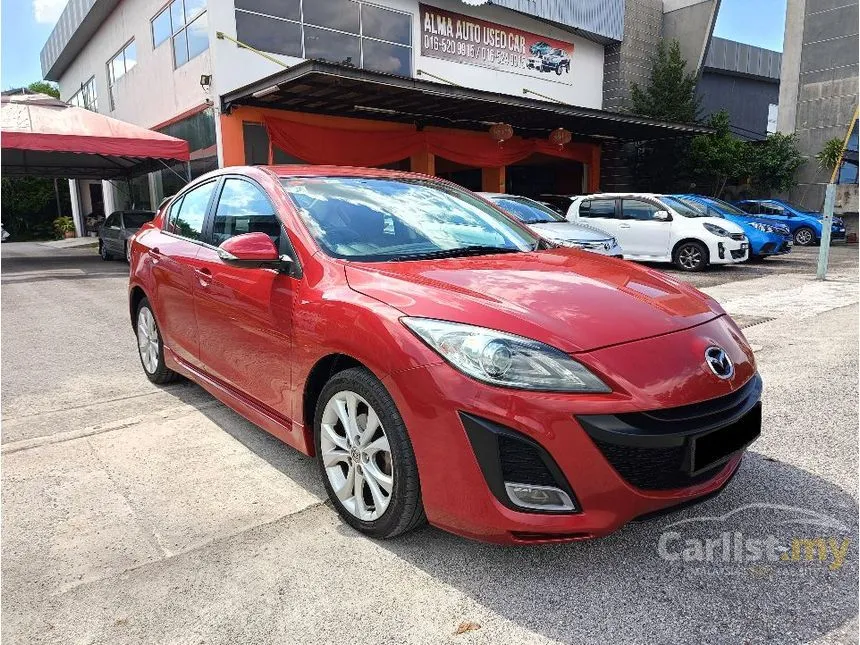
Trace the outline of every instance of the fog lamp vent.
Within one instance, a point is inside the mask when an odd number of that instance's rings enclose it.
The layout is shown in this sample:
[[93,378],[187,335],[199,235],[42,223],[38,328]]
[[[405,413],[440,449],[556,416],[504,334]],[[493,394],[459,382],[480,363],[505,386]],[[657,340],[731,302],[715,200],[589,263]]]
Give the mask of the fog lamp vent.
[[505,482],[505,488],[511,501],[519,507],[533,509],[559,511],[573,511],[578,510],[569,495],[562,490],[555,487],[516,483],[512,482]]

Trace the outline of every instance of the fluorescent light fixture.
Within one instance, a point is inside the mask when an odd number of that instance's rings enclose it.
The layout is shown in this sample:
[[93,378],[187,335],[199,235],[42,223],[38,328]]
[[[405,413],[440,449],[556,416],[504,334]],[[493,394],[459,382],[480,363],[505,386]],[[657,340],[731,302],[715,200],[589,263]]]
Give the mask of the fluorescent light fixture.
[[262,89],[252,93],[252,97],[257,98],[261,98],[277,92],[280,90],[279,85],[274,85],[269,87]]

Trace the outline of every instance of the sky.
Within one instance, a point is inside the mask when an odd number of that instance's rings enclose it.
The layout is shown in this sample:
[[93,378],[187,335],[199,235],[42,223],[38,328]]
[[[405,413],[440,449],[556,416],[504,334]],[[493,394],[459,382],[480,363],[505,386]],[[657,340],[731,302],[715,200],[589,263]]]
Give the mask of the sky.
[[[4,89],[22,86],[41,79],[40,52],[65,5],[67,0],[2,0],[2,17],[0,21],[0,39],[2,62],[0,73],[0,86]],[[718,36],[782,52],[786,0],[722,0],[714,32]]]

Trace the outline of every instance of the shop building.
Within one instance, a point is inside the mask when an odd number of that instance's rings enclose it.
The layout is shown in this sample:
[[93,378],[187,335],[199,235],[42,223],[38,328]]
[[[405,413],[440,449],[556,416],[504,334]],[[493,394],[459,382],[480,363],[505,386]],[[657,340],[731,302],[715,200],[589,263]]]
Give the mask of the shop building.
[[718,4],[713,0],[494,0],[493,4],[450,0],[199,0],[70,0],[41,55],[44,77],[59,82],[61,99],[189,141],[192,159],[189,167],[167,168],[124,185],[104,184],[100,187],[74,184],[76,194],[102,199],[106,211],[123,206],[153,207],[182,184],[184,175],[196,176],[216,166],[252,163],[345,163],[410,169],[446,177],[473,189],[541,194],[573,194],[607,187],[603,167],[607,152],[625,142],[697,134],[699,127],[655,122],[623,113],[625,90],[630,81],[647,77],[648,59],[661,36],[678,38],[690,58],[701,66]]

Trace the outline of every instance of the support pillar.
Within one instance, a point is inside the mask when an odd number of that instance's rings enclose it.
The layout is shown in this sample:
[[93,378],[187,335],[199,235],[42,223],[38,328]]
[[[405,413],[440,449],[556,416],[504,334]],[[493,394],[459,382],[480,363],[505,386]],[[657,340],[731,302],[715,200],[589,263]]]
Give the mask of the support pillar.
[[72,211],[72,216],[74,223],[77,237],[84,237],[87,233],[84,218],[82,211],[79,188],[79,181],[70,178],[68,181],[69,186]]
[[221,142],[220,149],[220,161],[222,167],[244,165],[245,163],[245,155],[243,125],[241,117],[236,114],[226,115],[223,114],[219,116]]
[[499,167],[488,167],[482,168],[482,192],[505,193],[506,166]]
[[591,150],[590,158],[590,162],[587,169],[587,189],[589,193],[595,193],[600,191],[600,175],[601,153],[601,149],[599,145],[594,145]]
[[435,154],[424,151],[410,156],[410,165],[411,171],[428,175],[435,176]]

